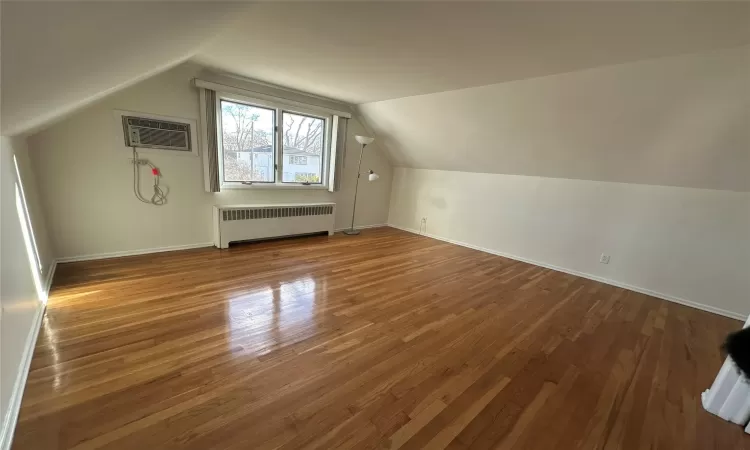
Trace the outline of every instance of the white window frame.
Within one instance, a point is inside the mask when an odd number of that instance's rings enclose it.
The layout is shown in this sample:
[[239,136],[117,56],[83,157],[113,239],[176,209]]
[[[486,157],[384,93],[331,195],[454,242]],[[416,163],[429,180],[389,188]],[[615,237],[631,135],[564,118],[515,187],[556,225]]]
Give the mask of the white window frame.
[[[332,129],[333,115],[326,111],[313,107],[302,107],[279,100],[268,100],[225,92],[217,92],[216,98],[217,122],[217,133],[219,177],[221,190],[230,189],[320,189],[328,190],[329,184],[331,133]],[[246,182],[224,181],[223,129],[221,104],[222,100],[275,110],[274,152],[275,172],[274,182]],[[303,115],[325,120],[324,140],[323,145],[320,183],[283,182],[284,163],[283,158],[283,112]]]

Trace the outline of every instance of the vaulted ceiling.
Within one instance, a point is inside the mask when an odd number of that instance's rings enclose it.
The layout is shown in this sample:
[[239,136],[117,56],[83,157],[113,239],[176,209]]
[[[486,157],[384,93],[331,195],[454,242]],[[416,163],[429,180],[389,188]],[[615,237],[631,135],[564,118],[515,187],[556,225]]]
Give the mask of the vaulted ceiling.
[[201,49],[195,57],[199,62],[237,74],[357,104],[554,74],[607,65],[733,46],[750,43],[749,3],[673,2],[439,2],[310,3],[265,3],[253,6],[243,20]]
[[213,2],[87,2],[62,1],[42,2],[15,2],[1,1],[0,5],[1,91],[0,127],[3,135],[26,133],[42,127],[70,112],[106,95],[167,69],[193,56],[197,50],[233,21],[245,9],[236,4]]
[[[404,166],[748,190],[740,175],[747,160],[749,134],[742,131],[748,112],[748,92],[743,90],[750,39],[750,3],[746,2],[416,2],[321,2],[244,4],[217,2],[2,2],[2,135],[30,133],[95,100],[189,59],[217,70],[356,104],[389,150],[394,163]],[[674,121],[660,130],[648,116],[638,121],[638,112],[658,99],[667,104],[660,113],[673,115]],[[601,118],[610,92],[630,92],[629,100],[612,108],[611,122],[623,124],[601,131]],[[719,84],[723,79],[732,85],[711,97],[702,96],[706,75]],[[718,176],[689,175],[719,161],[722,165]],[[693,162],[681,176],[674,166],[686,158]],[[674,138],[681,127],[695,131],[682,141]],[[724,105],[701,105],[712,98],[727,98]],[[699,127],[708,117],[716,127],[709,130]],[[487,130],[504,130],[502,140]],[[628,62],[619,72],[606,68]],[[622,137],[642,133],[641,141]],[[627,117],[615,117],[617,111],[629,111]],[[689,55],[706,54],[696,63]],[[682,81],[674,84],[666,74]]]
[[396,164],[404,167],[535,176],[728,190],[746,192],[750,190],[750,45],[694,54],[648,60],[485,86],[369,103],[359,106]]

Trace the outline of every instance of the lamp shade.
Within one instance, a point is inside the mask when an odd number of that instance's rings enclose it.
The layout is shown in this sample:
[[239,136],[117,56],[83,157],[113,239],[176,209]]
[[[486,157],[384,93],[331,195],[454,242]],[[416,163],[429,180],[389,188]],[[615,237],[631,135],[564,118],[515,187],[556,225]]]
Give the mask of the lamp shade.
[[363,136],[359,135],[355,135],[355,140],[356,138],[357,142],[363,145],[367,145],[372,143],[375,139],[372,137]]
[[368,180],[371,181],[375,181],[379,179],[379,175],[371,170],[369,171]]

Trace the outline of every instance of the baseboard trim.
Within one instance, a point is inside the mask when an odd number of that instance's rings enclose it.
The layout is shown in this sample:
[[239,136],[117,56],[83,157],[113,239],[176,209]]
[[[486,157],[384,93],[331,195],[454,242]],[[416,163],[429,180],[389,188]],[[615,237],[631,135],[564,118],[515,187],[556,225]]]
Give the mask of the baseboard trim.
[[492,254],[550,269],[626,289],[704,311],[743,321],[747,319],[746,315],[677,297],[606,278],[526,258],[498,251],[427,233],[421,233],[417,230],[388,223],[387,226],[434,239]]
[[6,450],[10,449],[20,409],[23,394],[28,376],[37,338],[39,333],[46,308],[46,302],[50,292],[57,265],[57,260],[53,260],[48,269],[43,288],[45,297],[36,312],[25,345],[21,361],[21,369],[17,375],[6,414],[3,418],[2,426],[0,429],[0,450]]
[[0,450],[9,450],[11,446],[12,441],[19,414],[23,392],[25,387],[36,342],[41,326],[46,306],[41,302],[32,323],[32,327],[29,331],[21,361],[21,369],[17,375],[10,399],[7,411],[0,430]]
[[44,290],[46,296],[48,297],[50,293],[51,288],[54,276],[58,262],[57,260],[53,260],[48,270],[47,275],[45,279]]
[[208,243],[191,244],[174,246],[151,248],[128,251],[124,251],[98,254],[73,256],[69,257],[61,257],[56,260],[57,263],[61,263],[93,260],[113,258],[164,252],[210,247],[214,246],[214,242],[206,242]]
[[[377,228],[384,227],[388,226],[388,224],[370,224],[372,225],[366,225],[356,226],[353,228],[358,230],[361,229]],[[333,231],[338,232],[339,232],[350,229],[350,227],[345,227],[343,228],[338,228]]]
[[[213,242],[202,243],[174,246],[151,248],[128,251],[73,256],[57,258],[53,268],[59,263],[86,261],[113,258],[165,252],[210,247],[214,246]],[[355,229],[363,229],[384,227],[389,225],[384,223],[367,225],[355,226]],[[338,228],[334,230],[336,233],[350,228],[346,227],[344,228]],[[51,283],[51,276],[48,276],[48,287]]]

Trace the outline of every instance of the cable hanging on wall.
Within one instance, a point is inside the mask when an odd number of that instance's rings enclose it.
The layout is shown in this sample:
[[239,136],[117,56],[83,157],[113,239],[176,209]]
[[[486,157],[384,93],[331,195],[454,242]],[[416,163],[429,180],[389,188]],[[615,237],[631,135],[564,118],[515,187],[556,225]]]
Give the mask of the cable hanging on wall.
[[[164,192],[158,183],[161,175],[159,169],[153,165],[150,161],[143,159],[139,159],[137,154],[136,147],[132,147],[133,153],[132,163],[133,165],[133,188],[136,198],[142,202],[159,206],[163,205],[167,203],[167,195],[168,191]],[[150,200],[143,197],[140,191],[140,165],[145,165],[149,166],[154,177],[153,194]]]

